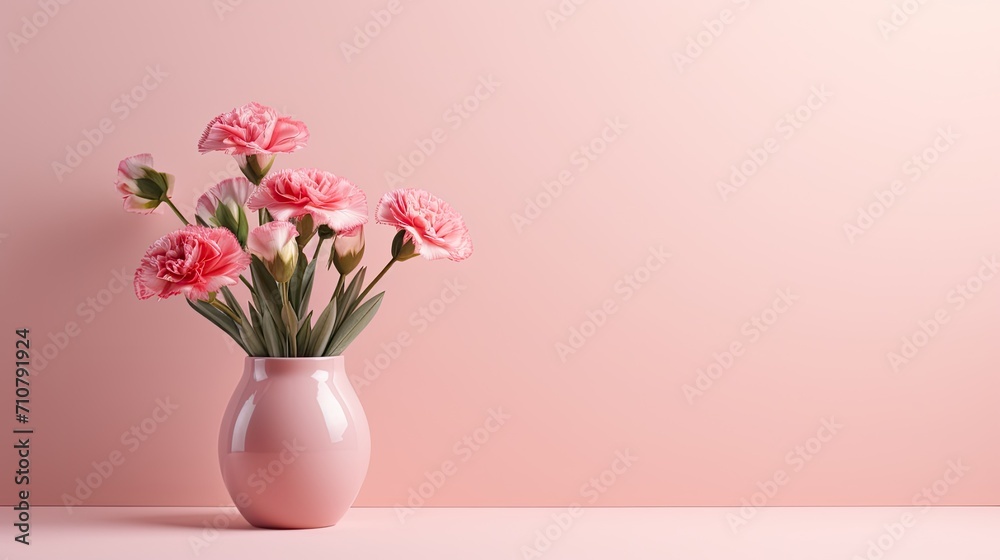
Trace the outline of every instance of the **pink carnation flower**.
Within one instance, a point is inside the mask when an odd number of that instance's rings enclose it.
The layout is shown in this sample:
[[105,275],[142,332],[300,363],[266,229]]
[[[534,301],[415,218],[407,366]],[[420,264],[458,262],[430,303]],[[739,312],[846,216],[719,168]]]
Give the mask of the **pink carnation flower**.
[[425,191],[417,189],[398,189],[387,193],[380,199],[376,211],[376,219],[378,223],[392,226],[406,231],[405,240],[413,242],[418,254],[429,260],[447,258],[453,261],[460,261],[469,257],[473,249],[470,235],[461,215],[450,207],[448,203]]
[[207,299],[209,293],[238,282],[239,275],[249,264],[250,256],[243,251],[235,236],[226,228],[210,228],[192,225],[165,235],[150,246],[136,271],[134,281],[135,292],[139,299],[147,299],[152,297],[167,298],[181,293],[191,300]]
[[213,186],[196,201],[196,213],[206,224],[215,225],[220,225],[215,218],[219,204],[226,205],[233,216],[238,218],[240,208],[245,205],[255,187],[250,181],[243,177],[236,177],[226,179]]
[[255,102],[253,102],[219,115],[208,124],[198,144],[199,153],[221,151],[230,155],[239,155],[289,153],[304,147],[309,139],[309,133],[304,123],[286,116],[279,115],[274,109]]
[[367,200],[364,192],[348,180],[318,169],[280,170],[269,176],[248,200],[248,208],[252,210],[267,209],[275,219],[285,221],[310,215],[316,225],[326,224],[336,232],[351,230],[367,223]]
[[[159,213],[163,211],[158,209],[161,201],[159,197],[164,194],[162,190],[154,192],[148,191],[144,192],[139,186],[139,179],[146,179],[154,164],[152,155],[148,153],[142,153],[124,159],[119,163],[116,190],[122,195],[124,209],[129,212],[144,214]],[[174,177],[168,174],[163,174],[166,185],[165,195],[169,197],[172,193]],[[157,189],[161,185],[155,185]]]
[[281,282],[288,282],[295,271],[299,249],[296,239],[299,233],[293,223],[282,221],[273,221],[251,230],[247,243],[247,249],[261,260],[276,281]]

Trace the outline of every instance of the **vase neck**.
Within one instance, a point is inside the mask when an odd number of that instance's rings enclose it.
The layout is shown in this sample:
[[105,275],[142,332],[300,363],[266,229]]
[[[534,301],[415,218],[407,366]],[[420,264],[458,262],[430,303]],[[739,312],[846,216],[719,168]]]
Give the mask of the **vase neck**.
[[258,380],[275,377],[314,377],[318,374],[326,373],[330,377],[345,372],[343,356],[333,356],[331,357],[309,358],[283,358],[261,357],[246,357],[245,368],[248,373],[252,373],[253,377]]

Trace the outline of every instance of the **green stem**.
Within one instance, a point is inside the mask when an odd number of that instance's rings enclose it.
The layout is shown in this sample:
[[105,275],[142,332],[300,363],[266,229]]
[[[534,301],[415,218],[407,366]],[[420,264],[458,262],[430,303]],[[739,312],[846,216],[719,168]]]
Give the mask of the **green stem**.
[[173,211],[182,222],[186,226],[191,224],[183,215],[173,203],[169,197],[165,197],[161,200],[166,203]]
[[320,250],[325,240],[323,237],[319,237],[316,248],[314,252],[313,259],[311,259],[315,261],[318,257],[320,252]]
[[209,303],[214,307],[218,309],[223,312],[232,319],[238,324],[241,324],[242,322],[241,318],[231,309],[227,305],[220,301],[216,299],[212,299]]
[[387,272],[392,265],[396,262],[396,258],[392,258],[379,273],[371,282],[361,293],[356,300],[358,302],[362,301],[375,285]]
[[297,333],[294,325],[290,323],[291,319],[288,318],[288,310],[290,309],[289,296],[289,284],[286,282],[279,284],[283,307],[282,312],[282,319],[285,324],[285,328],[287,332],[287,337],[289,348],[289,354],[292,358],[297,356]]

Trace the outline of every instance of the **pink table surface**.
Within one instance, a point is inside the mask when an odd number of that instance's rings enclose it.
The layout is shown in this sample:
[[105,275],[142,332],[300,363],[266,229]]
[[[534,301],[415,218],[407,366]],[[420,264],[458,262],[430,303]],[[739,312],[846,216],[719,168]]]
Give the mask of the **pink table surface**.
[[[0,557],[9,560],[116,559],[143,560],[199,558],[220,559],[292,558],[299,559],[519,559],[527,558],[566,559],[786,559],[805,560],[862,558],[894,560],[955,559],[1000,559],[1000,508],[936,508],[924,511],[916,508],[770,508],[758,510],[748,523],[733,531],[728,521],[741,514],[736,508],[590,508],[574,516],[559,508],[431,508],[415,510],[402,521],[392,508],[355,508],[334,528],[302,531],[270,531],[253,529],[239,518],[234,508],[92,507],[68,511],[62,508],[33,509],[32,546],[13,545],[6,521]],[[223,528],[217,531],[205,528],[214,523]],[[545,532],[555,538],[547,542]]]

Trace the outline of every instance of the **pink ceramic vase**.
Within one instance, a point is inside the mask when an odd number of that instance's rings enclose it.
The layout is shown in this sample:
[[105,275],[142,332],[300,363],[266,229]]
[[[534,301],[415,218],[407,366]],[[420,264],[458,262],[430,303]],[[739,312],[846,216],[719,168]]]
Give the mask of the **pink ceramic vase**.
[[243,376],[224,414],[219,441],[220,465],[225,485],[242,515],[252,525],[263,528],[317,528],[335,525],[350,508],[357,496],[367,472],[370,456],[370,430],[360,402],[347,377],[342,356],[318,358],[246,358]]

